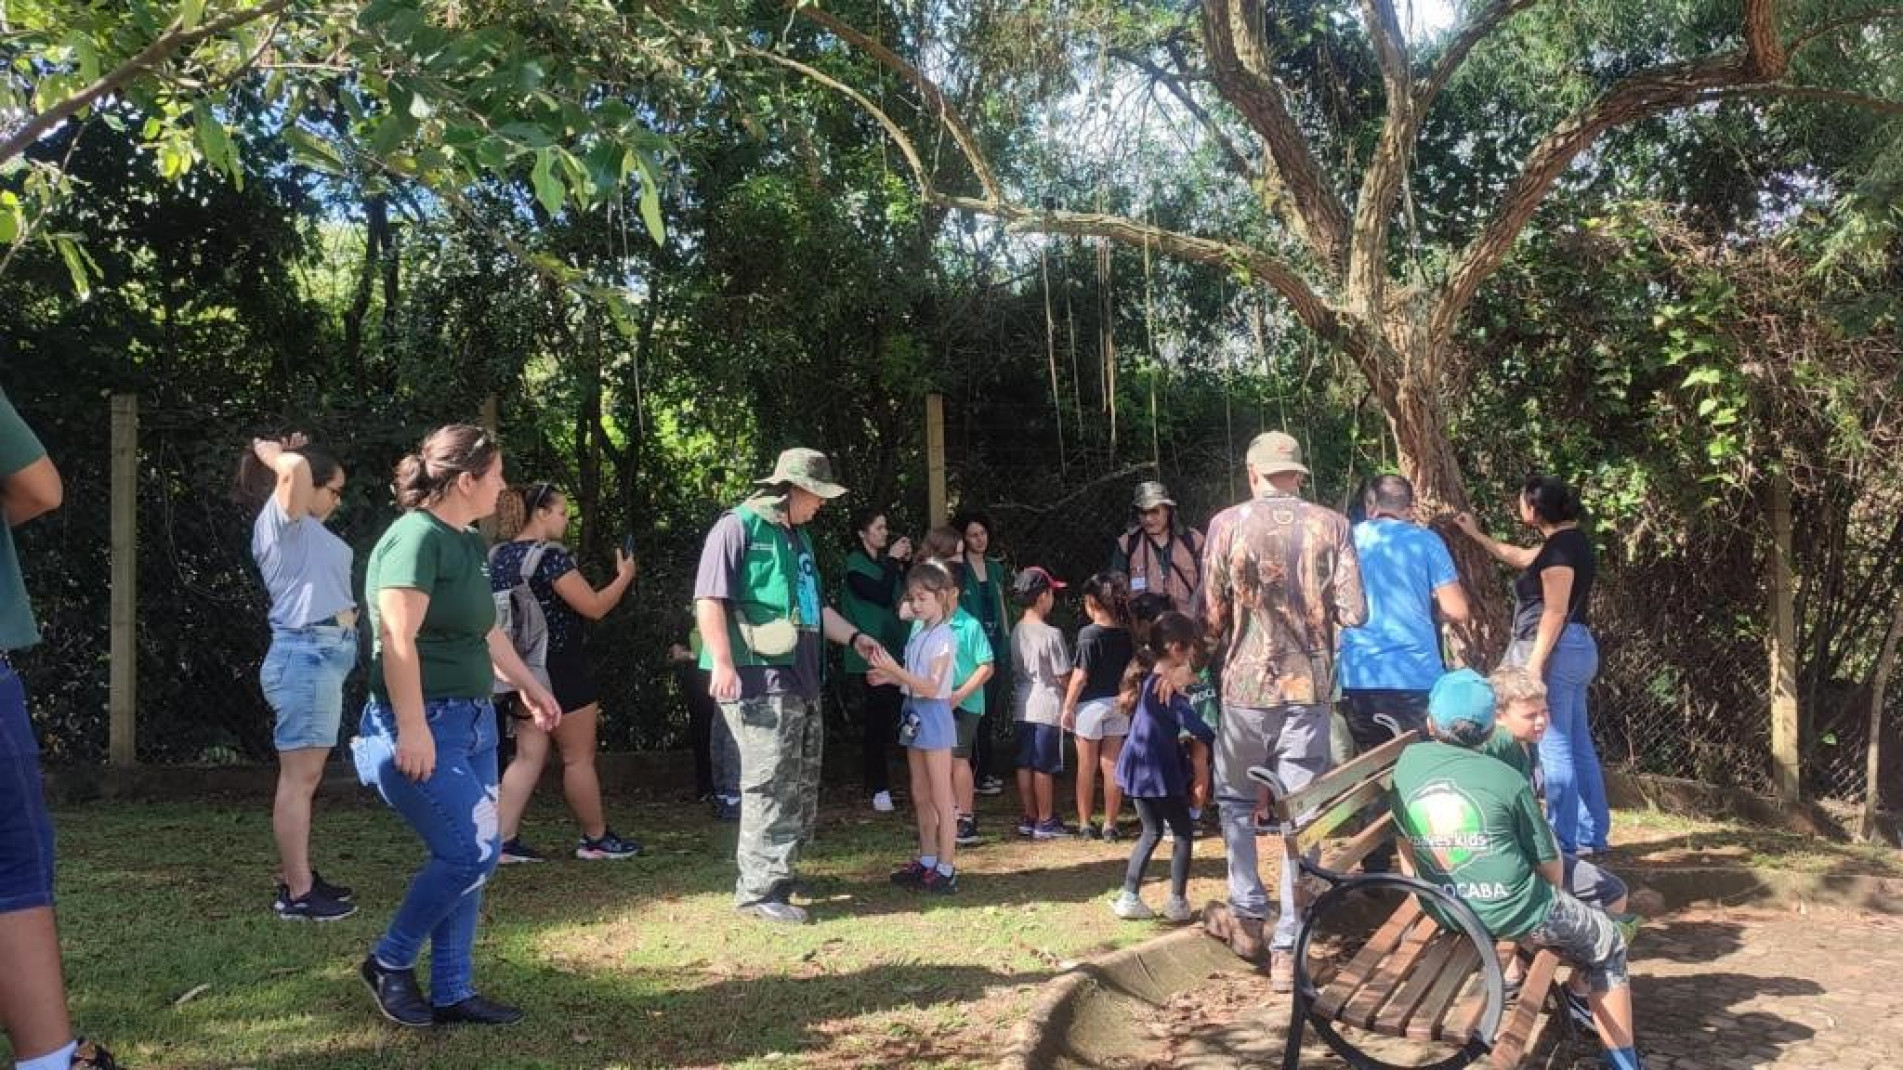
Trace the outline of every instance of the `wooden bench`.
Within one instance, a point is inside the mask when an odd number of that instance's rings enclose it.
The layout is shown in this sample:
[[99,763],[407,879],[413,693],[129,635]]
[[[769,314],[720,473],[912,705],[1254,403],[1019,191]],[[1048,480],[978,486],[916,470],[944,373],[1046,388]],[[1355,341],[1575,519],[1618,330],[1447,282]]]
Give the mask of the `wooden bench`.
[[[1303,1032],[1309,1025],[1355,1070],[1455,1070],[1485,1059],[1498,1070],[1516,1067],[1536,1043],[1548,1017],[1541,1013],[1560,961],[1554,953],[1540,948],[1532,957],[1515,1004],[1505,1005],[1504,969],[1517,952],[1513,942],[1494,942],[1470,907],[1444,890],[1400,873],[1352,874],[1346,872],[1396,836],[1392,816],[1386,813],[1347,840],[1332,843],[1317,865],[1306,860],[1309,852],[1356,819],[1372,803],[1386,801],[1396,759],[1419,735],[1411,731],[1342,765],[1294,792],[1286,791],[1270,769],[1251,768],[1250,779],[1267,787],[1283,851],[1282,865],[1296,867],[1309,878],[1296,882],[1301,918],[1294,956],[1295,980],[1284,1070],[1298,1070]],[[1309,970],[1308,950],[1327,917],[1365,892],[1384,889],[1410,893],[1359,950],[1318,988]],[[1437,1063],[1394,1064],[1359,1050],[1340,1030],[1344,1026],[1380,1035],[1441,1044],[1455,1050]],[[1421,907],[1429,899],[1458,926],[1449,930]],[[1309,886],[1317,880],[1327,888],[1311,896]]]

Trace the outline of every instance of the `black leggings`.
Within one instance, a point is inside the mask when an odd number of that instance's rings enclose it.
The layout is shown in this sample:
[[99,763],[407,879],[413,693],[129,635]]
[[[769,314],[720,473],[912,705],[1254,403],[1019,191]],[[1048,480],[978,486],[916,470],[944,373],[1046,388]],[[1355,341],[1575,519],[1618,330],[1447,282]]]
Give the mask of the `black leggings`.
[[866,683],[864,674],[857,678],[862,713],[862,781],[866,794],[873,795],[888,791],[890,786],[889,765],[891,754],[897,746],[898,727],[903,701],[903,692],[896,685],[871,685]]
[[1162,798],[1136,798],[1132,800],[1142,823],[1142,833],[1133,848],[1127,867],[1124,890],[1132,895],[1139,892],[1143,875],[1162,836],[1165,823],[1175,835],[1170,867],[1171,893],[1173,897],[1185,897],[1193,850],[1193,829],[1186,796],[1173,796]]

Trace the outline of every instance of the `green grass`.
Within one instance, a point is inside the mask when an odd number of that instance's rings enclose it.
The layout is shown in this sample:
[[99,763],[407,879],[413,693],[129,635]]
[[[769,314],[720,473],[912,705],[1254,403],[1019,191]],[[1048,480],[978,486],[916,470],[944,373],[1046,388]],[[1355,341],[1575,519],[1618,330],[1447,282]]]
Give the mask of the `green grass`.
[[[362,910],[353,918],[323,925],[281,923],[268,910],[273,857],[264,806],[98,803],[59,811],[61,915],[76,1019],[135,1067],[516,1067],[989,1065],[1041,985],[1064,964],[1154,934],[1156,926],[1117,922],[1104,905],[1119,880],[1128,845],[1017,842],[1005,807],[985,814],[993,842],[964,855],[959,896],[927,901],[884,880],[914,843],[907,817],[829,809],[801,875],[812,885],[814,925],[772,927],[735,916],[731,908],[733,832],[694,807],[647,804],[613,807],[616,826],[648,843],[649,855],[622,863],[562,861],[503,869],[489,888],[476,956],[478,985],[526,1008],[529,1021],[507,1030],[400,1031],[377,1018],[354,970],[387,920],[422,852],[395,816],[374,805],[329,807],[319,814],[317,856],[328,877],[354,885]],[[572,834],[552,799],[531,816],[529,836],[546,848],[564,847]],[[1220,841],[1203,841],[1197,894],[1219,895]]]
[[[501,870],[488,892],[476,956],[479,986],[528,1010],[526,1023],[507,1030],[401,1031],[377,1018],[354,970],[390,915],[423,852],[406,828],[378,804],[329,805],[319,814],[318,859],[327,876],[356,886],[361,913],[327,926],[281,923],[268,910],[273,861],[266,804],[90,804],[59,811],[61,914],[75,1015],[82,1026],[139,1068],[599,1067],[982,1066],[994,1063],[1044,982],[1068,964],[1158,933],[1159,925],[1117,922],[1106,909],[1127,855],[1127,844],[1025,843],[1010,835],[1010,800],[984,800],[989,843],[961,856],[961,894],[933,901],[890,887],[884,876],[914,845],[908,818],[830,806],[823,814],[819,843],[803,864],[815,925],[773,928],[731,912],[733,828],[711,822],[699,806],[613,803],[615,825],[649,844],[649,855],[623,863],[563,861]],[[1896,854],[1730,824],[1621,811],[1614,868],[1712,863],[1844,872],[1903,873]],[[530,815],[529,838],[546,849],[564,848],[573,834],[553,794]],[[1193,902],[1222,896],[1221,841],[1198,841]]]

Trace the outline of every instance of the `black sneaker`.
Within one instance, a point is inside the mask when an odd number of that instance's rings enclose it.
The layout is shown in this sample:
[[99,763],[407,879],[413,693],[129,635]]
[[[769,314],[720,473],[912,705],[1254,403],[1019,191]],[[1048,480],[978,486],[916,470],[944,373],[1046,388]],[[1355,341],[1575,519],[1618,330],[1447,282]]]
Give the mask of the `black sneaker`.
[[351,887],[327,882],[318,871],[312,870],[312,887],[314,891],[319,891],[333,900],[346,903],[354,902],[354,892]]
[[279,918],[289,920],[324,922],[338,920],[352,916],[358,910],[354,903],[338,900],[327,895],[314,885],[311,891],[301,897],[291,898],[286,887],[279,884],[277,898],[274,903],[274,909]]
[[423,997],[413,968],[397,969],[385,967],[372,956],[367,956],[360,968],[360,974],[383,1016],[395,1024],[415,1028],[431,1026],[435,1020],[433,1009]]
[[547,858],[540,852],[522,842],[519,836],[505,841],[501,846],[499,863],[503,865],[546,862]]
[[77,1039],[77,1044],[70,1063],[71,1070],[120,1070],[120,1066],[109,1051],[96,1043],[82,1037]]
[[946,895],[957,892],[957,877],[955,872],[948,876],[935,867],[926,872],[917,882],[917,889],[928,894]]
[[1090,823],[1086,822],[1073,828],[1067,825],[1067,831],[1078,839],[1095,840],[1101,838],[1098,829]]
[[1119,827],[1117,825],[1106,823],[1101,830],[1101,839],[1106,842],[1117,842],[1121,841],[1123,837]]
[[995,776],[989,776],[982,779],[974,788],[974,792],[979,795],[990,796],[997,796],[1003,794],[1005,787],[1003,780]]
[[798,925],[808,922],[808,916],[805,910],[790,903],[774,899],[767,899],[743,905],[736,908],[739,913],[769,922]]
[[970,846],[979,842],[979,836],[974,815],[962,815],[958,818],[955,839],[956,846]]
[[435,1023],[445,1025],[467,1024],[474,1025],[511,1025],[523,1020],[524,1012],[518,1008],[490,1000],[477,994],[455,1004],[431,1008]]
[[585,836],[581,837],[575,852],[576,858],[584,860],[618,860],[639,856],[644,848],[638,841],[623,839],[611,830],[604,830],[604,835],[596,840]]
[[890,874],[889,879],[892,884],[903,887],[917,887],[926,874],[933,871],[924,865],[921,861],[915,858],[906,865],[895,870]]

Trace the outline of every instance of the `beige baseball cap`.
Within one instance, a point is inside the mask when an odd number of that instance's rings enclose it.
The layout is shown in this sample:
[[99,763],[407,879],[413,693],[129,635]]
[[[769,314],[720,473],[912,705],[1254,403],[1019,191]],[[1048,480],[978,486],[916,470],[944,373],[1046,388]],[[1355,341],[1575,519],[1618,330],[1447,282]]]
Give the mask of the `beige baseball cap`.
[[1257,436],[1251,441],[1246,454],[1246,462],[1259,475],[1265,476],[1293,472],[1307,475],[1309,471],[1303,463],[1301,446],[1294,437],[1282,432],[1266,432]]

